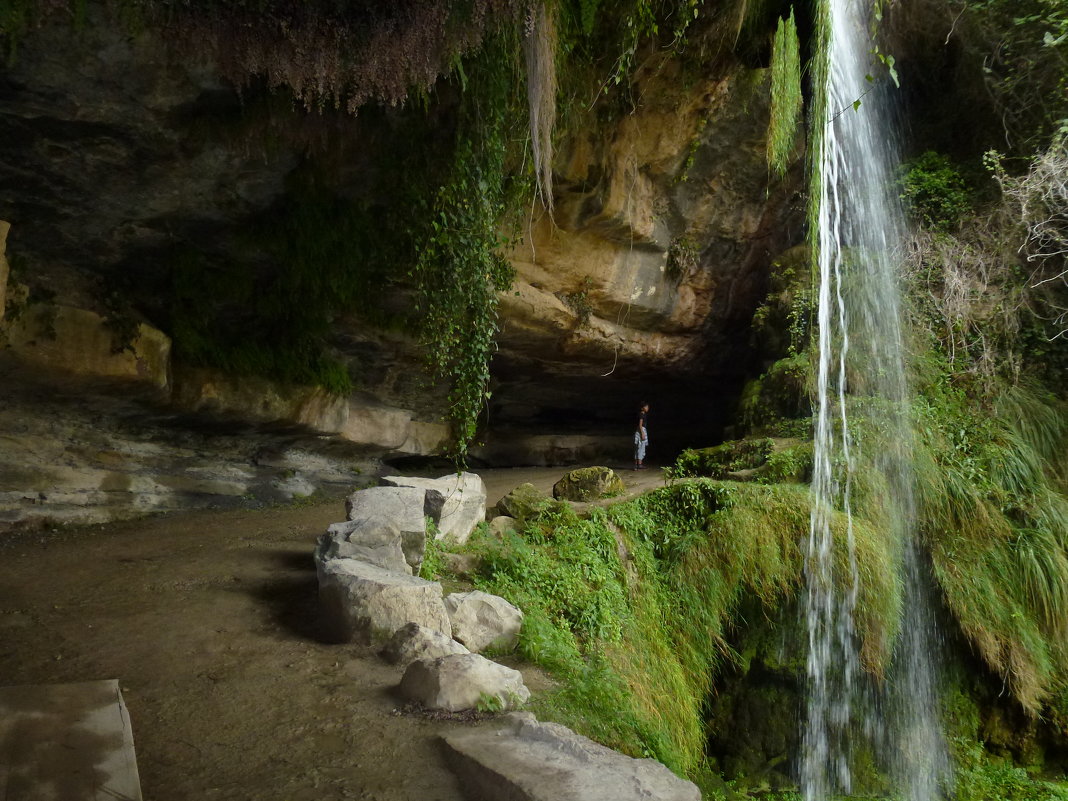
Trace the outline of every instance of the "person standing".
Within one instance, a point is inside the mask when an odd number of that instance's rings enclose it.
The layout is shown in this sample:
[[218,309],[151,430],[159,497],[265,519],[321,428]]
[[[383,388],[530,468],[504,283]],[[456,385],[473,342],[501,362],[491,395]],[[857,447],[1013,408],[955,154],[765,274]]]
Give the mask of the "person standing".
[[649,409],[649,403],[644,401],[640,404],[636,428],[634,435],[634,470],[646,469],[644,462],[648,440],[647,418]]

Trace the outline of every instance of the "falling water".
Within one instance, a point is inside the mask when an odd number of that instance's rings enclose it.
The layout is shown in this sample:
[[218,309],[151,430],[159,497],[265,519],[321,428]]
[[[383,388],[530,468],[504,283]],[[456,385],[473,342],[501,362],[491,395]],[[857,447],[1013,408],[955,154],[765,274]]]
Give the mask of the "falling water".
[[[904,239],[904,221],[894,194],[890,165],[896,163],[896,148],[883,87],[868,76],[876,71],[869,28],[870,0],[824,0],[820,24],[825,44],[826,123],[817,152],[819,176],[818,257],[820,285],[818,301],[819,355],[813,500],[807,555],[808,699],[801,763],[801,786],[805,801],[825,801],[835,794],[851,792],[851,750],[859,743],[883,743],[890,755],[888,766],[902,796],[911,801],[938,799],[948,765],[939,725],[933,623],[920,556],[913,541],[915,514],[909,458],[911,440],[895,269]],[[859,584],[852,517],[854,471],[859,455],[849,413],[862,407],[880,422],[884,440],[879,452],[865,459],[885,479],[887,533],[899,547],[905,588],[903,631],[895,648],[888,700],[882,705],[863,702],[860,661],[853,622]],[[835,546],[831,522],[834,510],[845,511],[845,542]],[[885,720],[875,714],[878,706],[890,711]]]

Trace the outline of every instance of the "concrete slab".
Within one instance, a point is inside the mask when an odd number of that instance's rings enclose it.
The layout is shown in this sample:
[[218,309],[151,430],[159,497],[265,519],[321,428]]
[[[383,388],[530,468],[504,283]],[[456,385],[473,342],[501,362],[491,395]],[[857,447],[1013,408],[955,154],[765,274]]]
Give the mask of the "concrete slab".
[[17,686],[0,689],[0,801],[138,801],[142,799],[129,716],[116,679],[74,684]]

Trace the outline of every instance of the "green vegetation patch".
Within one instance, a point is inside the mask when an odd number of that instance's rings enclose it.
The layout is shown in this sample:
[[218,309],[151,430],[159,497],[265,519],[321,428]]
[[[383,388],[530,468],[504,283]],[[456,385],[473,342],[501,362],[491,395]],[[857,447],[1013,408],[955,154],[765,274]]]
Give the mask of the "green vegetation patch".
[[757,468],[765,464],[772,453],[773,443],[770,438],[732,440],[717,446],[701,449],[687,449],[679,456],[672,470],[672,474],[679,477],[703,476],[720,479],[726,478],[729,473]]
[[[809,501],[805,489],[696,479],[684,481],[579,518],[566,504],[548,508],[501,542],[484,535],[473,545],[483,559],[478,588],[507,597],[527,614],[519,644],[521,655],[560,678],[563,686],[542,701],[540,712],[627,754],[657,758],[679,773],[701,779],[704,769],[704,706],[718,671],[740,659],[728,643],[727,634],[742,603],[748,598],[770,611],[794,599],[802,581],[803,559],[800,548],[809,528]],[[857,558],[864,581],[857,621],[868,666],[877,672],[884,665],[901,598],[889,552],[874,527],[856,524]],[[845,520],[838,515],[833,522],[844,542]],[[838,570],[849,570],[845,552],[837,555]]]
[[900,196],[911,216],[931,230],[944,231],[955,229],[971,208],[971,194],[961,173],[946,156],[929,151],[903,165],[898,181]]
[[1063,462],[1068,435],[1068,418],[1061,403],[1018,387],[1005,392],[986,417],[977,417],[962,393],[946,388],[919,403],[921,437],[916,460],[920,522],[947,605],[983,659],[1004,679],[1024,708],[1036,714],[1068,670],[1064,645],[1068,622],[1068,508],[1063,482]]

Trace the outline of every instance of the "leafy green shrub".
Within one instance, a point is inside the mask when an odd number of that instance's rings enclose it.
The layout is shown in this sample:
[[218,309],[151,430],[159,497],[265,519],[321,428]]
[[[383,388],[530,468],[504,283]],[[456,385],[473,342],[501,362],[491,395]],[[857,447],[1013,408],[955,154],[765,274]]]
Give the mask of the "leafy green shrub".
[[785,448],[774,450],[769,456],[766,463],[759,472],[756,480],[760,483],[776,483],[789,482],[806,483],[811,479],[814,457],[814,445],[810,440]]
[[756,468],[766,463],[772,451],[774,442],[768,438],[729,441],[713,447],[702,449],[687,449],[680,455],[669,472],[670,477],[684,477],[703,476],[720,479],[726,478],[729,473]]
[[970,195],[963,177],[960,172],[947,157],[932,151],[928,151],[917,158],[906,163],[898,180],[901,191],[900,196],[911,216],[928,228],[940,231],[948,231],[957,227],[963,217],[971,208]]
[[993,759],[984,751],[983,744],[967,738],[954,738],[952,745],[956,762],[954,797],[958,801],[1068,801],[1068,787],[1034,779],[1029,776],[1026,771],[1007,762]]

